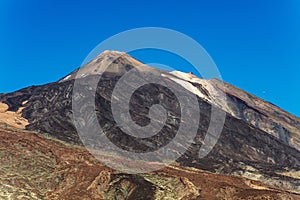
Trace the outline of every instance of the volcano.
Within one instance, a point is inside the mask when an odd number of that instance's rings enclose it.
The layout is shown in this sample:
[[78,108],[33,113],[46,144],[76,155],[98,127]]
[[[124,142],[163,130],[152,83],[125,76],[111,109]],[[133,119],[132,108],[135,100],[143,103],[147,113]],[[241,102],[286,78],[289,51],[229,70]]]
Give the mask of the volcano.
[[[164,197],[172,199],[300,199],[300,119],[272,104],[218,79],[206,80],[185,72],[160,70],[144,64],[124,52],[112,51],[105,51],[83,66],[55,82],[39,86],[32,86],[10,93],[0,94],[0,117],[1,127],[0,131],[1,143],[1,163],[13,172],[16,181],[9,181],[4,177],[9,177],[9,171],[2,169],[0,177],[2,195],[11,195],[22,196],[26,193],[29,198],[44,199],[110,199],[117,196],[123,199],[163,199]],[[195,137],[184,153],[172,152],[179,155],[175,162],[164,168],[153,172],[134,175],[120,172],[107,166],[93,158],[83,147],[87,141],[79,135],[74,119],[74,100],[80,107],[81,122],[85,127],[97,122],[102,127],[103,133],[112,143],[128,152],[152,152],[167,145],[175,138],[180,126],[182,114],[179,101],[175,94],[165,86],[151,82],[137,89],[130,98],[129,107],[131,120],[141,127],[146,126],[151,122],[150,107],[158,103],[166,112],[165,124],[158,134],[147,138],[134,137],[124,132],[113,116],[112,103],[114,96],[114,89],[122,78],[132,70],[167,84],[175,84],[182,94],[189,94],[195,96],[197,102],[191,106],[199,107],[199,118],[190,117],[189,121],[195,124]],[[207,156],[199,157],[200,150],[204,143],[209,128],[213,109],[224,114],[224,125],[216,143]],[[97,142],[97,149],[108,149],[108,143]],[[40,174],[39,178],[31,174],[26,175],[30,166],[36,174]],[[93,94],[94,107],[85,102]],[[123,87],[132,88],[132,81],[124,81]],[[122,159],[110,154],[106,154],[114,160]],[[6,159],[7,155],[15,165],[10,165]],[[118,98],[125,98],[125,94],[119,94]],[[34,186],[38,180],[42,187]],[[74,91],[75,84],[81,86]],[[37,163],[31,166],[29,160]],[[23,170],[16,167],[24,165]],[[96,130],[95,126],[88,130]],[[94,118],[92,112],[96,113]]]

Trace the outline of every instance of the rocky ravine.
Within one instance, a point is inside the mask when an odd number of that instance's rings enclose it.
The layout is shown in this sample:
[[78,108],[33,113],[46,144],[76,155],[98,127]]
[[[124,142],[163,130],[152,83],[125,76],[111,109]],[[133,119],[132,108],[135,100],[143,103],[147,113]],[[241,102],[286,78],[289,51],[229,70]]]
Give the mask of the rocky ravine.
[[[183,167],[191,167],[216,173],[245,177],[253,180],[257,180],[274,187],[279,187],[292,193],[300,193],[300,180],[299,173],[300,169],[299,132],[300,120],[275,106],[236,88],[227,84],[220,88],[220,80],[203,80],[192,75],[179,72],[170,73],[154,69],[139,62],[124,53],[107,51],[97,57],[92,61],[84,66],[83,74],[77,74],[81,79],[81,91],[77,94],[87,98],[90,94],[89,84],[97,80],[97,74],[101,73],[102,77],[97,88],[96,105],[98,109],[96,122],[100,123],[109,138],[117,145],[121,147],[128,146],[134,151],[149,151],[154,150],[166,144],[174,137],[180,121],[180,112],[178,102],[172,93],[167,89],[159,85],[148,84],[144,89],[136,91],[132,97],[130,106],[132,119],[139,124],[147,123],[149,108],[153,103],[159,103],[166,109],[168,118],[166,125],[157,136],[145,139],[135,139],[121,131],[114,120],[111,111],[111,96],[114,87],[123,74],[135,67],[139,72],[158,76],[166,82],[176,84],[181,83],[180,90],[187,90],[197,95],[200,108],[200,118],[197,137],[186,153],[176,161]],[[77,144],[81,144],[72,120],[72,94],[74,80],[77,70],[58,82],[45,85],[26,88],[13,93],[0,95],[0,101],[8,106],[8,112],[21,112],[24,119],[29,121],[26,129],[41,132],[67,142]],[[202,159],[198,159],[198,153],[201,146],[209,124],[212,105],[227,112],[225,124],[220,139],[209,155]],[[227,101],[222,101],[216,97],[221,90],[227,94]],[[91,112],[86,105],[82,104],[82,114],[88,116]],[[103,73],[103,68],[111,61],[114,63]],[[106,144],[101,144],[104,149]],[[144,145],[149,143],[153,145]]]

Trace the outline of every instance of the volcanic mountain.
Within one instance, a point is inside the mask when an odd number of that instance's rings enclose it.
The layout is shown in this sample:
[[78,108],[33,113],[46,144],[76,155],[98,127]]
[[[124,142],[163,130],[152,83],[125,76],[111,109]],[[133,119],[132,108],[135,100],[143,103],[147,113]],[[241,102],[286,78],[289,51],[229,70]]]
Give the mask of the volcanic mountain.
[[[288,113],[274,105],[217,79],[205,80],[191,74],[177,71],[169,72],[150,67],[122,52],[112,51],[105,51],[88,63],[56,82],[40,86],[33,86],[14,92],[0,95],[0,121],[6,124],[0,131],[3,138],[1,147],[2,155],[9,156],[20,165],[29,166],[27,162],[19,162],[27,159],[32,154],[38,164],[32,166],[42,174],[45,170],[49,175],[42,175],[33,181],[40,180],[44,185],[48,181],[51,186],[44,186],[36,189],[29,176],[14,172],[17,182],[8,182],[4,177],[10,177],[7,171],[1,170],[0,181],[7,186],[0,189],[23,197],[24,194],[8,188],[15,188],[29,193],[31,197],[57,199],[68,199],[68,194],[74,192],[69,199],[111,199],[114,195],[124,199],[163,199],[163,197],[176,199],[300,199],[300,119]],[[129,102],[130,116],[135,123],[145,127],[151,120],[149,116],[150,108],[153,104],[159,104],[165,109],[167,118],[163,127],[157,135],[147,138],[137,138],[125,133],[114,119],[112,105],[113,92],[119,81],[131,70],[166,83],[177,85],[181,93],[196,95],[197,105],[191,105],[199,107],[199,119],[191,116],[189,120],[195,124],[196,136],[184,153],[171,165],[158,171],[136,175],[122,173],[105,166],[97,161],[82,147],[84,138],[80,137],[74,120],[74,101],[79,105],[82,118],[79,123],[88,126],[97,122],[101,126],[106,137],[117,146],[133,152],[151,152],[168,144],[175,136],[179,128],[182,115],[178,99],[171,90],[160,84],[149,83],[133,92]],[[199,157],[200,150],[205,141],[214,109],[220,113],[224,113],[225,119],[221,134],[215,146],[205,157]],[[94,108],[84,100],[93,95]],[[107,143],[97,142],[98,148],[109,148]],[[1,156],[1,165],[9,167],[9,163]],[[123,86],[131,88],[131,81],[125,81]],[[125,94],[120,93],[118,99],[126,98]],[[115,160],[121,159],[107,153]],[[96,117],[92,116],[91,109],[95,111]],[[87,166],[91,170],[82,169]],[[225,98],[221,98],[223,93]]]

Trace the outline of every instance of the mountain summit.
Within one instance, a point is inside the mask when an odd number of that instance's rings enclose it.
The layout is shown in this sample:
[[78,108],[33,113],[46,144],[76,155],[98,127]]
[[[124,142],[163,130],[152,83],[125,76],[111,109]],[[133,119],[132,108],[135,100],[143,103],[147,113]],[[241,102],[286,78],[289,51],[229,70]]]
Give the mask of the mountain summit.
[[76,70],[65,77],[58,82],[61,82],[71,80],[77,78],[83,78],[90,75],[96,75],[101,74],[104,72],[119,74],[123,74],[130,70],[133,67],[141,71],[150,70],[154,70],[156,69],[150,67],[135,59],[130,56],[124,52],[106,50],[99,55],[91,61],[86,64],[80,68],[80,73],[79,75],[78,70]]

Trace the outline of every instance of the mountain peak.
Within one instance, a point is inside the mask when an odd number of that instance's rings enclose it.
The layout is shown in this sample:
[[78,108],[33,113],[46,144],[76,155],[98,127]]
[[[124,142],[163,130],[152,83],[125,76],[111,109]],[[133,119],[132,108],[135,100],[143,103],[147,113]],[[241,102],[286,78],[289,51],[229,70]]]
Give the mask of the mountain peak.
[[112,50],[107,50],[103,51],[100,55],[122,55],[127,53],[123,52]]
[[94,58],[92,61],[96,59],[98,60],[99,59],[105,59],[103,58],[110,59],[116,59],[120,57],[131,57],[127,54],[126,53],[126,52],[117,51],[113,50],[106,50],[104,51]]
[[143,71],[151,69],[153,70],[153,68],[142,63],[124,52],[122,52],[111,50],[106,50],[97,56],[92,60],[80,68],[80,70],[78,69],[74,71],[60,80],[58,82],[62,82],[70,80],[77,78],[83,78],[90,75],[98,75],[103,73],[104,72],[114,73],[119,74],[123,74],[125,73],[134,67],[135,68],[141,71]]

